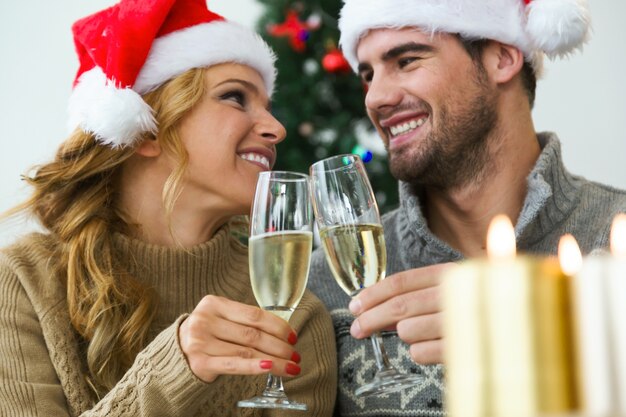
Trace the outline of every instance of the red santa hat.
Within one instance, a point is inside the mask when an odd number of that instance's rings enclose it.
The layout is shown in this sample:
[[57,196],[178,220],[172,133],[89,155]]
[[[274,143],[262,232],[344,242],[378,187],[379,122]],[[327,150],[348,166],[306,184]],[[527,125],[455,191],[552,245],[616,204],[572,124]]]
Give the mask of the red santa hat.
[[553,57],[566,55],[582,46],[588,38],[590,30],[590,19],[587,0],[383,0],[345,0],[340,14],[339,27],[341,33],[340,44],[344,54],[355,72],[358,65],[356,50],[360,39],[371,29],[390,28],[415,27],[430,33],[440,32],[457,33],[465,39],[491,39],[515,46],[523,52],[527,61],[531,62],[536,71],[540,71],[543,54]]
[[157,127],[151,107],[143,101],[141,95],[150,92],[169,80],[192,68],[208,67],[215,64],[229,62],[244,64],[256,69],[262,77],[270,96],[273,90],[276,75],[274,53],[258,34],[238,24],[227,21],[207,8],[206,0],[121,0],[118,4],[77,21],[72,27],[75,45],[80,64],[69,103],[69,129],[78,127],[94,135],[99,142],[113,147],[130,146],[145,132],[156,133]]

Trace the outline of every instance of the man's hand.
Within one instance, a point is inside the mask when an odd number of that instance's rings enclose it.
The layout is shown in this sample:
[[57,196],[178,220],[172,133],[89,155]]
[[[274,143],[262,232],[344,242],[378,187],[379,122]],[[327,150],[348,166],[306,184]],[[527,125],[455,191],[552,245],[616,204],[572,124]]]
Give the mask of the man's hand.
[[396,330],[400,339],[410,345],[410,355],[415,362],[422,364],[443,363],[442,332],[442,323],[440,299],[440,274],[452,264],[439,264],[426,267],[404,271],[390,276],[373,286],[362,290],[357,297],[352,300],[349,306],[350,311],[357,317],[354,321],[351,328],[351,335],[359,339],[367,337],[380,330]]

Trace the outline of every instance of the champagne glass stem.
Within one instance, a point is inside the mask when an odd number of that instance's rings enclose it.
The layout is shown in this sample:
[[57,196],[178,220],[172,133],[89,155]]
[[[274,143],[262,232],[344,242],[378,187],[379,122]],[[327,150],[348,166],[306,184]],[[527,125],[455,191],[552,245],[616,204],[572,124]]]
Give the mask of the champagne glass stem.
[[358,396],[365,396],[375,395],[397,391],[414,386],[422,382],[423,378],[419,375],[407,374],[400,372],[391,365],[386,354],[383,343],[381,334],[377,332],[370,337],[373,349],[377,369],[375,373],[374,378],[371,382],[361,386],[354,392]]
[[290,400],[285,393],[281,376],[276,376],[270,373],[267,379],[265,388],[262,395],[246,400],[238,401],[238,407],[264,408],[277,409],[286,409],[303,411],[307,411],[307,405],[299,402]]
[[386,370],[392,367],[390,363],[384,347],[383,341],[380,332],[377,332],[370,337],[372,345],[377,368],[379,372],[380,371]]
[[270,373],[268,376],[265,389],[264,388],[263,396],[266,396],[276,398],[287,398],[284,389],[282,379],[280,376],[276,376]]

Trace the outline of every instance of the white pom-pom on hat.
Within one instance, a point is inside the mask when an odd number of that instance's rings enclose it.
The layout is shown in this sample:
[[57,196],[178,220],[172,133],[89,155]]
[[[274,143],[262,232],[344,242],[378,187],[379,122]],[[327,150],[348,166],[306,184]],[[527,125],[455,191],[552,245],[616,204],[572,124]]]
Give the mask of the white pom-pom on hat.
[[117,88],[112,82],[108,81],[105,75],[99,67],[94,68],[82,74],[70,98],[68,106],[69,119],[67,127],[71,130],[79,126],[83,131],[93,134],[97,141],[113,148],[131,146],[146,132],[157,133],[157,126],[152,109],[137,92],[130,88]]
[[526,30],[532,42],[536,48],[544,52],[550,57],[564,56],[581,47],[589,39],[590,25],[590,17],[586,1],[580,0],[531,0],[527,7],[527,19]]

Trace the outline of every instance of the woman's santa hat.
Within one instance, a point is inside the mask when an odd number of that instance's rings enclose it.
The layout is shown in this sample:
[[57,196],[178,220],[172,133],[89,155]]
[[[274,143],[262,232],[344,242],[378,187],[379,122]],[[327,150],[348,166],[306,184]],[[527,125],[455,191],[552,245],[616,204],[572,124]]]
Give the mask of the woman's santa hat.
[[69,128],[79,128],[94,135],[99,142],[113,147],[130,146],[145,132],[157,133],[157,125],[151,108],[140,95],[150,92],[169,80],[192,68],[208,67],[215,64],[230,62],[248,65],[257,70],[262,77],[269,95],[273,90],[276,75],[274,53],[258,34],[208,10],[206,0],[122,0],[118,4],[77,21],[72,27],[76,49],[80,62],[69,104]]
[[345,0],[340,14],[339,27],[341,33],[340,44],[344,54],[353,69],[357,70],[358,63],[356,52],[360,39],[371,29],[415,27],[429,33],[444,32],[458,34],[465,39],[491,39],[515,46],[521,50],[537,72],[540,70],[543,54],[553,57],[566,55],[582,46],[589,36],[590,22],[587,0],[382,0]]

